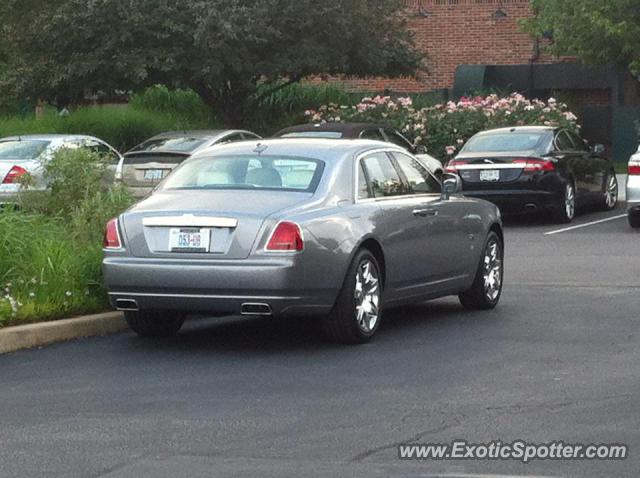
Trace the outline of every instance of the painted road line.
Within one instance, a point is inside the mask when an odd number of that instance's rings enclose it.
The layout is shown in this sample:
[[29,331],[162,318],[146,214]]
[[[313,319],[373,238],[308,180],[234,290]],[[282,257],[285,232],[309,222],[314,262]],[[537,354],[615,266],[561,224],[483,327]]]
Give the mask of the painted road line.
[[605,219],[594,221],[587,223],[565,228],[558,230],[547,232],[543,235],[552,235],[570,231],[603,223],[628,217],[626,213],[618,216],[610,217]]

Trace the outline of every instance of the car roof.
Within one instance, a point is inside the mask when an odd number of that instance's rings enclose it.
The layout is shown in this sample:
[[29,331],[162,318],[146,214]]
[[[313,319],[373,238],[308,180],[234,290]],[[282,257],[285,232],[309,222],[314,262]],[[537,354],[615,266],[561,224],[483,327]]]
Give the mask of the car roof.
[[17,135],[1,138],[0,137],[0,141],[15,140],[47,140],[51,141],[55,140],[74,139],[92,139],[102,141],[97,138],[93,136],[73,134],[29,134],[27,135]]
[[407,153],[405,149],[390,143],[380,141],[361,139],[288,138],[287,138],[285,139],[272,139],[231,143],[204,149],[196,153],[193,157],[201,157],[217,154],[256,154],[258,149],[263,149],[262,153],[266,156],[285,156],[318,159],[328,162],[378,149],[391,150]]
[[326,123],[313,123],[289,127],[281,130],[274,135],[276,137],[286,134],[298,132],[324,131],[325,132],[339,132],[348,137],[358,136],[364,129],[379,128],[393,129],[386,125],[375,123],[348,123],[328,122]]
[[249,132],[244,130],[224,129],[218,130],[194,130],[172,131],[164,132],[147,139],[144,142],[155,139],[177,138],[188,137],[207,139],[208,138],[212,139],[222,135],[243,132]]
[[556,131],[557,127],[551,126],[517,126],[515,127],[510,127],[500,128],[483,131],[477,134],[478,136],[482,135],[486,135],[500,133],[508,133],[510,132],[515,133],[519,132],[524,133],[540,133]]

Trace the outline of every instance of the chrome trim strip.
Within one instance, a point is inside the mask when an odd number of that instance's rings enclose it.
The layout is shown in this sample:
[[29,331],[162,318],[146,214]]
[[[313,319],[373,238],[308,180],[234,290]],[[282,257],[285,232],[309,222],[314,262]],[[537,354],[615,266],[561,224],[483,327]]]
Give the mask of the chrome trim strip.
[[241,300],[261,301],[280,300],[299,300],[304,297],[265,296],[267,297],[259,296],[253,296],[217,295],[195,294],[177,294],[155,293],[118,292],[109,292],[108,296],[137,297],[151,297],[174,298],[203,299],[218,299]]
[[150,227],[204,227],[227,228],[236,228],[238,223],[238,219],[220,217],[198,216],[188,214],[181,216],[168,216],[146,217],[143,218],[143,226]]
[[509,169],[524,169],[526,165],[525,163],[510,163],[492,164],[487,163],[483,164],[459,164],[461,165],[456,164],[451,166],[457,170],[486,170]]

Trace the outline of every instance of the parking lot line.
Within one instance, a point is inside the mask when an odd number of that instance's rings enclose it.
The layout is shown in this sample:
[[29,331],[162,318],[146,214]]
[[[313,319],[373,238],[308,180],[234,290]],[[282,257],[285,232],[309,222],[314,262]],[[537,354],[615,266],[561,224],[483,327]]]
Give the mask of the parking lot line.
[[627,217],[627,214],[624,214],[616,216],[607,218],[582,224],[561,229],[544,233],[544,235],[552,235],[570,231],[598,224],[615,220]]

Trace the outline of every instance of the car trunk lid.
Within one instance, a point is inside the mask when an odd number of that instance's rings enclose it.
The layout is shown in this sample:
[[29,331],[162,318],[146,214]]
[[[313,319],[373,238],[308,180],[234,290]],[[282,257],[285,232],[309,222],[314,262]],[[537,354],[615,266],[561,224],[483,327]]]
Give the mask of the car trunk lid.
[[[137,257],[187,257],[221,259],[243,259],[248,257],[259,235],[266,218],[282,210],[300,205],[312,198],[312,193],[271,191],[223,190],[174,190],[158,192],[136,206],[124,215],[124,231],[131,254]],[[202,245],[205,250],[180,250],[175,247],[175,234],[190,231],[198,233],[209,238]]]
[[534,159],[535,151],[524,151],[516,153],[476,153],[460,154],[447,165],[447,171],[457,173],[461,177],[463,185],[485,188],[500,188],[519,179],[527,167],[527,161]]
[[142,152],[128,153],[124,156],[122,172],[122,180],[125,185],[131,187],[144,187],[153,188],[173,170],[191,155],[188,153],[157,151],[151,152]]

